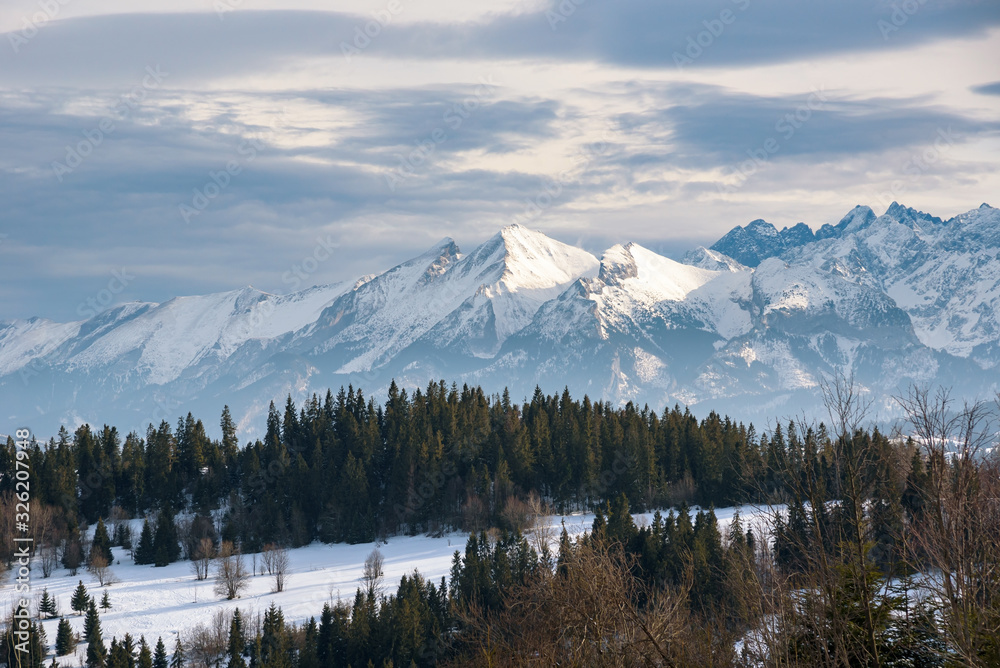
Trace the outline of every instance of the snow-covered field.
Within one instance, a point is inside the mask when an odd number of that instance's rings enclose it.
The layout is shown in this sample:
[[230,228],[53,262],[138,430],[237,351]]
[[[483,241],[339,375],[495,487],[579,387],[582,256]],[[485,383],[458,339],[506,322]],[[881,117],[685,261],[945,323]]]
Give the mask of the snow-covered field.
[[[76,631],[82,634],[84,617],[71,612],[70,598],[80,579],[98,602],[105,591],[109,593],[112,609],[101,612],[102,632],[106,643],[129,632],[136,638],[143,634],[151,645],[161,636],[170,651],[178,634],[183,637],[199,624],[207,624],[218,611],[238,608],[245,614],[261,613],[273,603],[282,608],[286,621],[299,623],[320,615],[324,603],[343,599],[350,602],[359,584],[365,560],[377,544],[384,558],[384,593],[394,593],[401,576],[417,570],[426,578],[436,580],[449,575],[454,551],[463,551],[467,535],[456,532],[439,537],[419,536],[396,536],[383,543],[369,543],[353,545],[316,543],[289,551],[289,566],[284,592],[272,593],[273,577],[263,574],[252,576],[250,585],[239,599],[228,601],[214,593],[214,568],[206,581],[197,581],[189,561],[178,562],[165,567],[135,566],[124,548],[113,548],[116,563],[111,567],[116,582],[102,589],[95,577],[82,568],[72,577],[66,569],[56,569],[50,578],[43,578],[39,566],[35,564],[32,571],[32,597],[36,607],[44,588],[57,599],[59,612],[68,618]],[[549,528],[549,540],[556,545],[563,521],[571,538],[590,530],[594,516],[588,512],[549,517],[542,526]],[[725,536],[735,511],[739,511],[742,518],[761,515],[765,509],[748,507],[716,509],[720,532]],[[0,590],[0,609],[10,609],[15,599],[9,573]],[[58,618],[44,622],[50,646],[54,643]],[[639,526],[652,523],[653,513],[632,515]],[[70,656],[59,659],[62,666],[75,665]],[[253,555],[245,555],[248,569],[254,564]],[[263,570],[257,554],[257,572]]]

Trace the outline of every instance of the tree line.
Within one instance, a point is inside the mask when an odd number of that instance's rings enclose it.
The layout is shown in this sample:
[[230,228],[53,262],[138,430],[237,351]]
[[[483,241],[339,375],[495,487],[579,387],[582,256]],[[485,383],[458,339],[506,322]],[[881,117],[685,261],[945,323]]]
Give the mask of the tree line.
[[[265,438],[238,449],[223,413],[223,441],[189,437],[205,431],[189,415],[174,435],[167,424],[148,431],[142,453],[174,441],[173,469],[155,472],[167,496],[146,496],[154,480],[99,493],[105,505],[90,506],[78,488],[76,518],[80,525],[133,499],[146,499],[129,512],[158,511],[143,533],[152,555],[163,522],[176,527],[173,512],[186,508],[194,519],[167,540],[191,557],[195,544],[236,547],[233,559],[267,545],[295,545],[312,539],[362,541],[390,531],[423,531],[458,525],[471,533],[463,551],[456,552],[450,578],[428,583],[418,572],[404,577],[394,593],[384,594],[378,554],[373,554],[353,602],[332,602],[304,625],[287,624],[277,607],[234,635],[233,619],[221,617],[189,637],[180,651],[205,657],[199,665],[257,666],[564,665],[987,666],[1000,664],[1000,463],[988,404],[955,405],[946,393],[915,389],[897,400],[908,417],[904,432],[884,433],[868,422],[868,405],[854,386],[842,379],[824,387],[831,416],[827,424],[793,421],[762,434],[713,413],[700,422],[679,407],[662,412],[540,395],[518,406],[501,396],[436,384],[409,396],[393,387],[383,407],[350,388],[297,410],[289,399],[283,416],[271,406]],[[595,509],[592,531],[576,539],[548,535],[538,517],[569,506]],[[721,531],[712,506],[750,501],[757,509]],[[76,450],[90,432],[83,428],[62,447],[57,438],[31,456]],[[677,509],[638,527],[630,512],[662,504]],[[224,502],[228,509],[216,527],[208,514]],[[94,446],[115,466],[115,449]],[[354,493],[347,495],[323,481],[338,480]],[[88,553],[101,555],[105,539],[95,540]],[[689,501],[705,506],[692,513]]]

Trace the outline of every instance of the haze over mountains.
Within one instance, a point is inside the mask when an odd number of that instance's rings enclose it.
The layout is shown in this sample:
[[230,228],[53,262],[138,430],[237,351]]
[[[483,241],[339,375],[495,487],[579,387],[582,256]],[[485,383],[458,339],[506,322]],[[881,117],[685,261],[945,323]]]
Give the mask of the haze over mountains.
[[884,417],[893,414],[892,396],[911,383],[952,385],[958,395],[982,396],[1000,386],[1000,211],[985,204],[947,221],[894,203],[881,217],[867,207],[855,207],[839,223],[814,230],[803,224],[780,230],[761,220],[734,229],[709,249],[698,247],[678,263],[631,242],[615,245],[598,257],[521,226],[509,226],[465,255],[451,239],[379,275],[279,296],[248,288],[223,293],[117,306],[83,322],[57,323],[42,319],[0,321],[0,396],[8,422],[28,426],[42,436],[84,421],[138,430],[191,411],[213,428],[224,404],[229,404],[243,432],[251,435],[262,425],[269,401],[303,397],[351,383],[381,401],[390,380],[411,388],[439,379],[483,385],[489,392],[509,387],[514,400],[531,395],[537,385],[550,394],[568,387],[573,395],[618,402],[648,403],[656,410],[677,403],[760,423],[778,416],[818,412],[818,383],[836,371],[853,372]]

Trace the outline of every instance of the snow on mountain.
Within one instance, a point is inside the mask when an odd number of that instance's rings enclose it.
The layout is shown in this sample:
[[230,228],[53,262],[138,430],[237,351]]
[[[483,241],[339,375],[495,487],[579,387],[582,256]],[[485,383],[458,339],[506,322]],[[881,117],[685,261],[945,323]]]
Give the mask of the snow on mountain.
[[66,341],[76,336],[81,328],[81,322],[57,323],[41,318],[30,318],[32,319],[0,322],[0,376],[12,374],[19,371],[37,359],[46,357]]
[[382,366],[416,342],[443,349],[457,341],[467,343],[463,351],[474,356],[491,355],[505,339],[528,324],[541,304],[556,297],[575,279],[596,272],[598,260],[585,251],[559,242],[516,224],[502,230],[464,257],[449,238],[423,255],[398,266],[333,304],[322,317],[320,325],[310,332],[309,345],[316,341],[314,350],[339,363],[338,374],[363,373]]
[[748,268],[732,258],[720,252],[711,250],[699,245],[695,250],[687,252],[681,261],[686,264],[704,269],[708,269],[718,271],[729,271],[734,272],[746,270]]
[[754,267],[767,258],[776,256],[788,249],[812,242],[815,238],[811,229],[802,222],[790,228],[783,228],[780,232],[772,225],[761,219],[756,219],[745,227],[737,226],[711,246],[710,250],[719,252],[747,266]]
[[924,345],[960,357],[976,357],[983,368],[995,368],[1000,362],[996,345],[1000,337],[1000,211],[986,205],[946,221],[893,203],[882,217],[868,216],[864,225],[847,225],[843,235],[793,250],[785,256],[788,261],[820,268],[832,268],[856,281],[881,290],[909,315],[917,336]]
[[97,331],[86,337],[84,345],[74,348],[64,359],[66,371],[114,366],[119,360],[125,360],[151,384],[163,384],[177,379],[185,370],[210,358],[224,360],[243,344],[254,339],[272,339],[297,330],[315,321],[323,309],[352,286],[343,283],[329,286],[315,287],[286,296],[270,295],[249,286],[240,290],[203,296],[179,297],[158,305],[153,305],[108,331]]
[[610,401],[696,404],[755,420],[817,406],[817,385],[835,372],[850,372],[889,410],[889,397],[912,382],[945,384],[971,396],[997,390],[1000,365],[1000,212],[986,204],[947,221],[894,203],[882,216],[858,205],[838,222],[812,230],[803,224],[780,230],[761,220],[735,228],[710,248],[698,247],[678,263],[633,243],[611,246],[601,258],[518,225],[507,227],[465,255],[447,238],[426,252],[379,275],[279,296],[248,288],[218,294],[175,298],[162,304],[134,303],[118,306],[85,321],[61,324],[38,319],[0,323],[0,396],[11,417],[54,432],[60,423],[114,422],[127,431],[191,411],[210,422],[226,402],[244,431],[257,432],[269,401],[291,394],[295,400],[351,382],[370,394],[383,392],[391,380],[410,388],[443,378],[482,385],[490,392],[509,387],[513,396],[530,396],[537,383],[547,392],[570,391]]

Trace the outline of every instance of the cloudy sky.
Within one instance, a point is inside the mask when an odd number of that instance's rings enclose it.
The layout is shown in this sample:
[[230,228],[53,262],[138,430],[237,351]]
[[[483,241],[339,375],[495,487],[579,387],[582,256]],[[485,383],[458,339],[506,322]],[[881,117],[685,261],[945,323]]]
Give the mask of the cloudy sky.
[[673,255],[759,217],[781,225],[834,223],[855,204],[868,204],[881,213],[893,199],[946,218],[1000,197],[1000,2],[996,0],[488,0],[143,0],[2,0],[0,15],[0,319],[42,316],[60,320],[80,319],[81,305],[111,286],[117,301],[152,300],[253,286],[278,294],[288,291],[287,273],[322,247],[333,247],[332,257],[308,275],[308,284],[345,280],[387,268],[450,235],[466,250],[516,221],[595,252],[627,239]]

